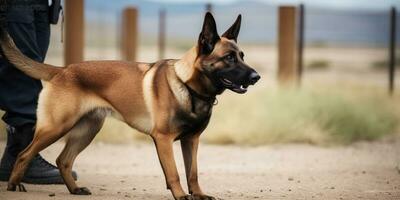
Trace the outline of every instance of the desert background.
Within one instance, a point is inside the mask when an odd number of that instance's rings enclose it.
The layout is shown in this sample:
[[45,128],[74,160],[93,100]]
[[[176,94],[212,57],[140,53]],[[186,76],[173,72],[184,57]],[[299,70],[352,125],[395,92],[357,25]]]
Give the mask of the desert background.
[[[389,20],[389,8],[394,6],[400,9],[400,3],[396,1],[350,1],[346,3],[339,0],[323,3],[319,1],[304,1],[306,11],[305,16],[304,72],[300,84],[292,87],[281,87],[277,79],[278,64],[277,37],[278,7],[282,5],[298,6],[300,2],[283,0],[243,1],[211,1],[219,32],[224,32],[240,12],[243,16],[239,45],[245,53],[245,61],[260,73],[262,79],[243,96],[229,91],[219,96],[209,125],[203,134],[199,154],[200,182],[207,193],[222,199],[400,199],[400,84],[399,80],[400,52],[400,30],[397,31],[397,61],[393,96],[388,94]],[[110,117],[94,141],[78,158],[74,168],[79,174],[78,184],[85,186],[92,190],[93,196],[79,197],[69,195],[65,186],[47,186],[27,185],[27,194],[6,192],[6,182],[0,182],[0,199],[172,199],[165,187],[165,182],[151,139]],[[159,58],[157,42],[158,26],[158,11],[163,8],[166,12],[166,43],[165,58],[180,58],[184,52],[196,43],[205,10],[205,1],[85,0],[85,60],[121,60],[120,44],[121,14],[124,7],[133,6],[139,9],[138,61],[153,62]],[[60,23],[52,28],[51,44],[45,63],[63,66],[63,47]],[[53,163],[64,145],[62,140],[41,153]],[[181,183],[185,185],[184,171],[179,146],[175,146],[175,154],[181,177]],[[0,154],[5,146],[5,124],[0,124]],[[396,23],[400,28],[400,14]]]

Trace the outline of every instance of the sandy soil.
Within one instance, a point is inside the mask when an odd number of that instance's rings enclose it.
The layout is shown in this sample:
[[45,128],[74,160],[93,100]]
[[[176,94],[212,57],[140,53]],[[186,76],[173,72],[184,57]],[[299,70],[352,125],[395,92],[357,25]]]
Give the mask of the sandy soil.
[[[223,199],[373,199],[400,199],[400,140],[396,139],[370,143],[366,142],[357,143],[346,147],[318,147],[306,145],[277,145],[258,147],[216,146],[202,144],[200,148],[199,161],[200,179],[203,189],[210,194]],[[171,195],[165,188],[165,182],[152,144],[142,143],[135,143],[127,145],[116,145],[96,143],[88,147],[78,158],[74,168],[79,174],[79,185],[88,187],[94,195],[88,196],[71,196],[64,185],[49,185],[43,186],[26,184],[28,193],[6,192],[6,182],[0,182],[0,199],[93,199],[172,199]],[[63,146],[60,141],[41,153],[53,162]],[[175,149],[181,176],[181,181],[184,185],[183,166],[180,150],[177,145]],[[0,149],[4,148],[4,142],[0,142]]]

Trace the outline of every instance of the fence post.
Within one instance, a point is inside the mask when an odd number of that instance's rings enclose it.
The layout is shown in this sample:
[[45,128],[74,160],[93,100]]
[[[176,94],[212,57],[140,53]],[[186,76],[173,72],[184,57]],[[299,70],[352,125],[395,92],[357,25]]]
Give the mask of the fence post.
[[82,62],[84,58],[84,0],[68,0],[64,1],[65,23],[65,31],[64,54],[64,64],[67,65],[74,63]]
[[298,70],[298,85],[300,86],[302,82],[303,68],[304,63],[303,59],[304,43],[304,35],[305,17],[305,13],[304,4],[300,4],[299,9],[299,17],[298,36],[298,60],[297,58],[298,64],[297,62]]
[[164,59],[165,57],[165,51],[166,27],[166,11],[165,9],[161,9],[159,13],[159,38],[158,36],[159,59]]
[[293,84],[298,75],[296,65],[296,7],[290,6],[279,6],[278,39],[278,79],[279,83],[284,85]]
[[212,13],[213,7],[211,3],[207,3],[206,6],[206,12],[208,12]]
[[122,27],[121,43],[122,59],[128,61],[136,61],[137,44],[138,30],[138,18],[138,10],[134,7],[129,7],[124,9],[123,13],[123,17],[121,25]]
[[394,91],[394,84],[396,61],[396,8],[394,7],[392,7],[390,13],[390,31],[389,50],[389,94],[392,95]]

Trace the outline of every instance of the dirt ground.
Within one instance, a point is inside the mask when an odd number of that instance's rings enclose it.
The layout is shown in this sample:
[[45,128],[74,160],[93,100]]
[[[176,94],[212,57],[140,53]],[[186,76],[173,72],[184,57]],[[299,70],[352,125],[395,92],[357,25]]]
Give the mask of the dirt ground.
[[[362,142],[344,147],[319,147],[307,145],[274,145],[259,147],[217,146],[203,144],[200,146],[199,159],[200,182],[204,190],[209,194],[222,199],[365,199],[400,199],[400,139],[387,139],[379,142]],[[78,158],[74,167],[79,175],[78,185],[88,187],[92,192],[92,196],[71,196],[64,185],[34,185],[26,184],[28,193],[6,192],[6,182],[0,182],[0,199],[40,200],[45,199],[94,199],[98,200],[109,199],[172,199],[171,195],[165,188],[165,182],[156,155],[155,149],[152,144],[142,143],[125,144],[121,145],[96,143],[89,146]],[[60,141],[42,152],[43,156],[53,162],[63,146]],[[178,144],[175,149],[182,183],[185,184],[183,164]],[[4,149],[5,142],[0,142],[0,150]]]

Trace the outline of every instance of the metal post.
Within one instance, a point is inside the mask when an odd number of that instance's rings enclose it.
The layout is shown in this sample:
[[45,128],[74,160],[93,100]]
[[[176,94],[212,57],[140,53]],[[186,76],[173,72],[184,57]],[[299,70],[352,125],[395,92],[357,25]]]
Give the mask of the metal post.
[[298,36],[298,60],[297,58],[298,64],[297,62],[298,68],[298,85],[300,86],[302,81],[303,69],[303,60],[304,42],[304,33],[305,19],[305,15],[304,4],[300,4],[299,9],[299,17]]
[[164,59],[165,57],[165,47],[166,23],[166,11],[165,9],[161,9],[159,13],[159,34],[158,41],[159,55],[159,59]]
[[207,3],[206,6],[206,12],[208,12],[212,13],[213,8],[212,10],[212,4],[211,3]]
[[392,95],[394,91],[394,84],[396,61],[396,15],[396,8],[394,7],[392,7],[390,13],[390,34],[389,53],[389,94]]
[[129,7],[124,9],[123,13],[122,26],[122,31],[121,42],[122,58],[123,60],[132,61],[136,61],[137,44],[138,30],[137,26],[138,24],[137,20],[138,16],[138,10],[134,7]]
[[295,80],[298,74],[296,64],[296,7],[290,6],[279,6],[278,41],[278,79],[280,84],[292,84]]
[[64,1],[65,23],[65,32],[64,53],[64,64],[67,65],[80,62],[84,60],[84,0],[68,0]]

